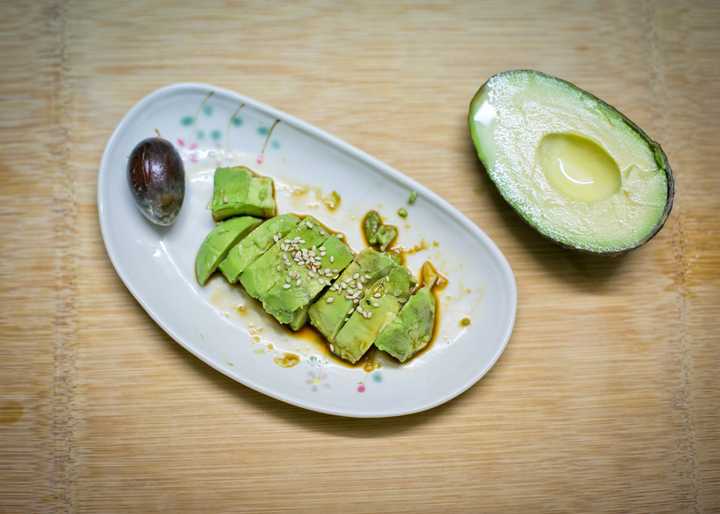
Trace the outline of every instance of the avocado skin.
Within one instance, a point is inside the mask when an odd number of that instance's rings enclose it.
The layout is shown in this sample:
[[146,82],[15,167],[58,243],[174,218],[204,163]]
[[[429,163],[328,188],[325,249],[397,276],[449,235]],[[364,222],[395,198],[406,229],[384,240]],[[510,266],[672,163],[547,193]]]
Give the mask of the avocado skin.
[[277,208],[274,196],[274,181],[270,178],[257,175],[251,170],[244,166],[226,168],[222,167],[216,169],[214,176],[214,191],[211,206],[213,218],[217,221],[233,216],[248,215],[265,218],[275,216]]
[[[344,319],[354,310],[354,304],[340,292],[328,290],[314,303],[309,307],[309,316],[311,324],[330,342],[334,342],[336,336],[344,324]],[[396,263],[386,254],[378,252],[370,247],[361,251],[335,282],[338,283],[351,277],[356,273],[369,276],[369,285],[389,272]],[[333,298],[332,303],[326,303],[329,297]]]
[[[662,229],[670,214],[673,205],[675,189],[674,177],[667,157],[660,144],[651,139],[641,128],[616,108],[589,92],[568,81],[539,71],[528,69],[505,70],[488,78],[478,90],[471,100],[468,112],[468,124],[472,140],[478,157],[486,174],[491,180],[502,197],[524,221],[545,238],[563,247],[582,253],[613,256],[621,255],[638,248],[644,245],[650,240]],[[617,251],[596,251],[585,248],[579,248],[559,241],[546,235],[533,221],[521,213],[507,196],[500,184],[487,172],[488,166],[481,155],[475,137],[473,118],[473,106],[483,93],[489,81],[493,78],[516,73],[525,73],[534,74],[564,83],[597,101],[600,105],[618,115],[623,121],[628,126],[645,140],[652,150],[657,166],[665,172],[667,180],[667,201],[662,215],[655,227],[645,238],[633,246]]]
[[207,235],[200,248],[196,257],[195,266],[196,280],[203,286],[216,269],[220,261],[224,259],[229,249],[259,225],[263,221],[252,217],[246,216],[235,218],[222,222],[215,226],[211,232]]
[[387,352],[401,362],[405,362],[416,353],[427,345],[432,337],[435,322],[436,300],[430,286],[425,286],[413,295],[402,308],[396,317],[384,328],[375,341],[375,346],[381,350]]
[[239,276],[249,265],[262,255],[275,243],[274,236],[278,233],[282,239],[300,222],[300,218],[293,214],[284,214],[272,218],[265,221],[237,244],[231,248],[224,260],[220,263],[219,268],[228,282],[232,284],[236,282]]

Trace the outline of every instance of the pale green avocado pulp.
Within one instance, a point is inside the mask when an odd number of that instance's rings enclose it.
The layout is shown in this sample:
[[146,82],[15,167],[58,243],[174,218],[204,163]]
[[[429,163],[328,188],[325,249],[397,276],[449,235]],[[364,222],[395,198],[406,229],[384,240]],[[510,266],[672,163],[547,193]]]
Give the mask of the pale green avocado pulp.
[[619,112],[599,99],[567,82],[538,72],[519,70],[496,74],[480,89],[471,103],[469,115],[470,132],[480,159],[502,195],[521,216],[541,233],[567,246],[598,253],[620,252],[640,246],[657,232],[667,217],[672,199],[672,176],[663,150]]

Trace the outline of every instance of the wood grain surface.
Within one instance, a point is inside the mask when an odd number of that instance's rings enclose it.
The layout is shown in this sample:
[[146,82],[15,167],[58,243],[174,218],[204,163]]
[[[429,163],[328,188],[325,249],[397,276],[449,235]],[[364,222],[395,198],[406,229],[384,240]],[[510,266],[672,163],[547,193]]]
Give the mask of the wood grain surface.
[[[4,1],[0,25],[0,513],[240,512],[457,513],[487,512],[720,512],[720,223],[720,2],[633,1],[363,2],[148,2]],[[510,346],[490,375],[458,399],[426,413],[396,419],[352,421],[308,412],[274,401],[229,380],[179,348],[150,319],[120,283],[105,253],[96,213],[96,176],[103,147],[123,114],[147,92],[176,81],[205,81],[239,91],[322,127],[419,180],[459,208],[495,240],[513,266],[519,286],[519,315]],[[665,146],[676,175],[678,194],[669,223],[651,243],[621,259],[576,256],[540,238],[503,204],[477,163],[465,123],[467,105],[478,86],[495,71],[520,67],[536,68],[572,81],[614,104]]]

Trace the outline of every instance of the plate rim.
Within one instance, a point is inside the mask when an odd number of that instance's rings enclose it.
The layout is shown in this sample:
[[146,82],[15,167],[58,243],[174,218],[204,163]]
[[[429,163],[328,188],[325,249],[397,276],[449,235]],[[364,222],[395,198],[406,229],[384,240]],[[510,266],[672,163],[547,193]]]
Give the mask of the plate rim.
[[[251,389],[267,396],[297,407],[325,414],[353,418],[380,418],[404,416],[429,410],[452,400],[466,391],[479,381],[492,369],[506,349],[515,326],[517,310],[517,286],[516,279],[507,259],[494,242],[487,234],[449,202],[425,186],[387,164],[325,131],[313,125],[264,103],[225,88],[199,82],[180,82],[161,87],[147,94],[129,109],[114,129],[105,146],[98,171],[97,194],[97,207],[101,234],[106,252],[116,273],[126,288],[156,324],[180,346],[218,372]],[[510,307],[510,318],[497,351],[484,367],[474,374],[471,379],[434,400],[409,409],[356,412],[351,408],[327,408],[308,402],[287,397],[223,368],[216,361],[191,344],[186,344],[159,316],[144,300],[124,273],[122,265],[117,259],[116,250],[108,236],[108,221],[102,193],[109,165],[110,153],[119,136],[134,117],[157,98],[180,91],[196,91],[217,93],[231,97],[294,128],[318,139],[381,171],[383,175],[409,188],[418,192],[450,214],[453,219],[468,230],[484,244],[498,263],[509,285]]]

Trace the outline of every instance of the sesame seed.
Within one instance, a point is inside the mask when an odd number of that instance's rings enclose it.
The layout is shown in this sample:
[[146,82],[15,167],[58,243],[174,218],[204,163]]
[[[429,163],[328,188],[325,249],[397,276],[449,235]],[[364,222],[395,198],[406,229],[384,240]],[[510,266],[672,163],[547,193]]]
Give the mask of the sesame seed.
[[370,303],[374,307],[379,307],[379,302],[374,301]]
[[300,286],[302,282],[301,279],[298,278],[295,283],[296,286]]
[[356,280],[360,277],[359,273],[354,273],[352,276],[353,279]]
[[291,287],[289,283],[284,283],[283,285],[283,289],[289,289]]
[[326,303],[330,304],[334,302],[335,299],[336,298],[331,296],[326,299]]
[[335,257],[331,255],[329,258],[330,263],[334,263],[335,259]]
[[360,300],[356,298],[354,300],[353,298],[353,303],[357,305],[358,304]]
[[377,292],[372,296],[375,298],[380,298],[381,296],[382,295],[378,292]]

